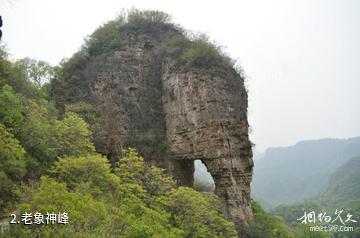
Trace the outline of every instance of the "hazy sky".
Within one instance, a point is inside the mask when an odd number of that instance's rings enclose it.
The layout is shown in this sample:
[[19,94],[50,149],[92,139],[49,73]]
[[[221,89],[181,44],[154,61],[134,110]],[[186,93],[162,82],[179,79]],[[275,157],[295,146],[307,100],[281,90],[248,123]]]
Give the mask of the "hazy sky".
[[45,60],[55,65],[64,57],[69,57],[82,45],[83,39],[103,23],[114,18],[124,8],[155,9],[165,11],[173,16],[173,21],[192,31],[207,33],[211,39],[224,46],[226,51],[242,65],[248,77],[247,83],[249,91],[249,119],[252,129],[251,137],[260,152],[269,146],[283,146],[293,144],[300,140],[328,137],[345,138],[360,135],[360,1],[354,0],[309,0],[257,1],[251,0],[243,1],[157,0],[132,1],[116,0],[89,1],[85,0],[0,0],[0,13],[3,17],[3,38],[13,58],[29,57]]

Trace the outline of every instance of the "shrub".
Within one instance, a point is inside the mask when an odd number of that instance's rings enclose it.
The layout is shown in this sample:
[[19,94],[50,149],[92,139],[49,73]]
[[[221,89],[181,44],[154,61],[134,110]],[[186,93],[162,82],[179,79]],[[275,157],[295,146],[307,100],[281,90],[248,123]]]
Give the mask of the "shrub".
[[234,64],[230,58],[222,51],[221,47],[209,41],[205,35],[198,36],[194,36],[192,40],[187,39],[183,37],[178,36],[173,38],[170,42],[167,48],[167,55],[173,59],[170,66],[173,68],[193,66],[192,67],[208,68],[212,66],[233,66]]

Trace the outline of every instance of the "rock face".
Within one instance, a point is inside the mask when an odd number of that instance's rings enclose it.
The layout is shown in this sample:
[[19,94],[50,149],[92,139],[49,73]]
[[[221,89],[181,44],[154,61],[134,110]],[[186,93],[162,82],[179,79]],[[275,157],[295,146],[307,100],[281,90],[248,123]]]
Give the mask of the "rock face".
[[[76,102],[79,94],[86,95],[85,99],[101,110],[103,132],[96,134],[96,147],[99,152],[106,154],[113,164],[121,157],[122,148],[130,146],[137,148],[146,160],[163,168],[178,181],[179,185],[192,186],[194,181],[194,160],[201,160],[206,166],[213,178],[216,186],[215,192],[220,198],[225,215],[234,221],[238,230],[252,221],[250,202],[250,186],[253,166],[251,144],[248,137],[247,106],[247,95],[242,77],[231,67],[171,67],[170,59],[165,52],[167,42],[183,33],[167,27],[158,29],[157,33],[142,31],[129,31],[122,33],[123,45],[119,48],[103,54],[91,57],[87,60],[80,73],[83,78],[81,89],[75,93],[68,94],[67,102]],[[67,83],[68,90],[62,85],[58,85],[58,91],[69,90],[74,81],[69,79]]]
[[[198,159],[203,162],[214,179],[215,185],[215,192],[221,200],[225,213],[236,222],[240,221],[247,224],[251,221],[250,196],[250,185],[252,174],[252,161],[251,144],[248,138],[247,107],[247,95],[241,79],[234,71],[216,70],[193,70],[183,73],[172,73],[165,69],[163,76],[163,103],[166,125],[166,137],[170,147],[170,151],[175,154],[175,159],[193,166],[193,161]],[[193,177],[183,177],[184,172],[178,169],[173,175],[181,184],[192,185]]]

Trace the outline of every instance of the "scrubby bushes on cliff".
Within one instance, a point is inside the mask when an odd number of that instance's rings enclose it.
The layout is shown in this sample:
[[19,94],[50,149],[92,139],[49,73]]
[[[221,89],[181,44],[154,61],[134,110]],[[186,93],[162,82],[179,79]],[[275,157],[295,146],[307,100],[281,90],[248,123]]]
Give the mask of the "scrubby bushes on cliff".
[[105,24],[101,26],[93,33],[87,39],[83,49],[87,51],[91,55],[98,55],[119,48],[124,45],[123,35],[131,31],[141,31],[151,33],[155,33],[163,27],[175,27],[171,23],[171,19],[170,15],[160,11],[142,11],[135,9],[126,12],[124,11],[114,20],[110,21]]
[[125,23],[124,17],[120,16],[117,19],[110,21],[104,25],[100,26],[86,41],[85,45],[90,55],[97,55],[122,46],[122,41],[120,33],[120,29]]
[[166,26],[170,26],[174,27],[172,23],[171,22],[171,16],[165,12],[150,10],[145,11],[141,11],[136,9],[133,9],[124,14],[127,17],[123,17],[128,21],[125,22],[127,22],[126,26],[123,26],[128,30],[137,30],[141,29],[145,31],[151,32],[152,31],[157,31],[156,28],[160,28]]
[[219,47],[215,46],[216,45],[210,43],[204,39],[196,39],[198,40],[193,41],[189,48],[185,51],[183,55],[180,56],[181,60],[183,60],[186,64],[194,66],[209,66],[215,64],[220,64],[224,62],[225,58],[224,56],[220,54],[220,51]]
[[177,36],[168,43],[167,50],[168,56],[172,57],[171,67],[175,68],[184,67],[193,67],[208,68],[212,66],[228,67],[232,67],[235,63],[220,49],[222,48],[214,43],[210,42],[208,38],[204,35],[197,36],[193,36],[191,40],[184,37]]

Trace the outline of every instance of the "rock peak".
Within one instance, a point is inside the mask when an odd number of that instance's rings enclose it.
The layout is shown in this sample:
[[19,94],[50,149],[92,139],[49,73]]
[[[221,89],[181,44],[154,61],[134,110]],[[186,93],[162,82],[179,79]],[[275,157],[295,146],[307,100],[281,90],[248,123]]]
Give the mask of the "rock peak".
[[101,27],[91,36],[86,45],[63,66],[63,78],[55,80],[53,84],[53,91],[60,106],[70,103],[84,102],[94,105],[100,119],[94,131],[94,138],[97,150],[107,156],[113,165],[121,157],[122,147],[136,147],[148,162],[163,168],[176,179],[179,185],[192,186],[194,181],[194,160],[202,160],[215,181],[215,193],[219,196],[225,215],[234,221],[238,232],[242,234],[242,227],[249,224],[253,219],[250,204],[250,185],[253,165],[251,144],[248,134],[247,108],[248,104],[244,78],[233,67],[230,60],[214,45],[202,38],[188,39],[182,30],[165,21],[167,15],[156,14],[143,16],[139,13],[138,18],[129,15],[127,20],[119,19]]

